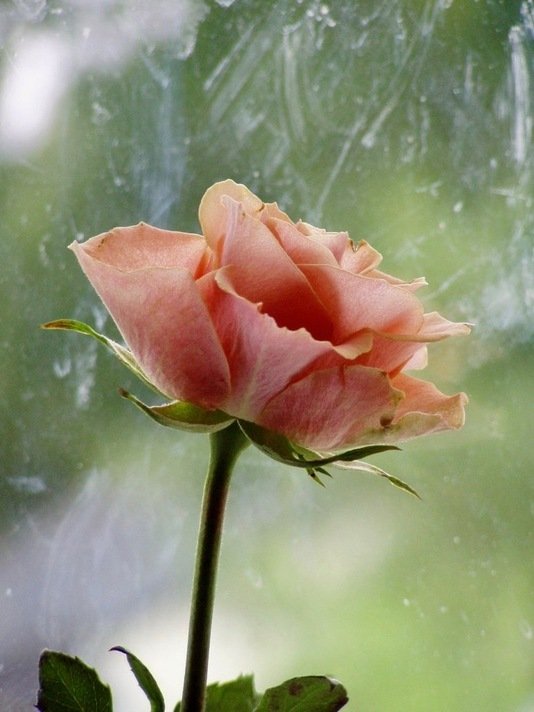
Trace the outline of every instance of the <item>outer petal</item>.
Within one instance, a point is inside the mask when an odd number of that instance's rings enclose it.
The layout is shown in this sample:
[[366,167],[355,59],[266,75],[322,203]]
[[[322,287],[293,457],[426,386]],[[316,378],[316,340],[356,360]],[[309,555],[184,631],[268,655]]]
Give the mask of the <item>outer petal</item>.
[[[136,256],[137,228],[116,230],[72,247],[84,272],[104,303],[144,372],[160,390],[174,398],[185,399],[207,408],[216,408],[229,392],[229,371],[227,362],[206,308],[198,293],[190,268],[195,261],[186,247],[185,266],[164,266],[177,261],[166,252],[162,257],[159,231],[155,235],[156,251],[150,252],[151,228],[144,226],[143,255]],[[144,268],[136,268],[141,259]],[[131,241],[135,249],[130,250]]]
[[442,340],[450,336],[464,335],[469,333],[470,329],[469,324],[452,322],[435,312],[424,314],[420,329],[415,333],[408,334],[388,333],[378,333],[374,335],[373,346],[369,352],[359,357],[358,362],[370,366],[388,371],[390,375],[406,368],[423,368],[426,364],[426,357],[425,352],[421,350],[421,345],[432,342]]
[[419,288],[429,285],[424,277],[416,278],[408,282],[378,270],[373,269],[366,272],[366,276],[378,279],[383,279],[391,284],[402,288],[408,291],[413,292],[417,291]]
[[440,392],[432,383],[411,377],[405,374],[399,374],[391,383],[405,394],[397,409],[393,423],[398,423],[407,415],[413,413],[421,413],[440,416],[444,429],[457,429],[463,426],[465,418],[464,407],[469,400],[464,392],[451,396],[447,396]]
[[471,329],[469,324],[465,323],[452,322],[442,316],[437,312],[424,313],[423,324],[418,335],[420,341],[430,342],[439,341],[445,338],[452,336],[466,335],[470,333]]
[[[294,331],[278,326],[273,318],[261,312],[259,307],[236,294],[224,290],[231,289],[224,279],[224,273],[207,274],[198,284],[230,366],[231,376],[231,393],[219,407],[231,415],[256,422],[257,417],[268,401],[285,388],[293,380],[308,372],[317,360],[332,353],[336,356],[329,341],[316,341],[304,328]],[[219,282],[223,284],[224,289],[219,286]]]
[[165,268],[178,266],[195,275],[206,259],[207,245],[201,235],[164,230],[141,222],[135,226],[117,227],[81,243],[75,242],[70,246],[78,258],[81,252],[94,259],[113,266],[118,269],[127,271],[149,267]]
[[325,265],[303,265],[301,269],[329,314],[335,315],[335,330],[332,338],[335,343],[341,342],[362,329],[369,329],[379,333],[407,334],[418,333],[423,321],[423,311],[420,302],[411,294],[382,280],[376,280]]
[[298,444],[320,451],[335,451],[358,445],[362,433],[381,430],[381,421],[389,422],[394,416],[396,404],[401,396],[392,387],[386,375],[378,370],[360,366],[347,366],[316,371],[289,386],[268,403],[256,422],[265,427],[282,433]]
[[448,396],[440,392],[432,383],[420,380],[402,373],[392,380],[392,385],[403,393],[404,397],[400,402],[394,417],[390,423],[384,422],[382,429],[366,433],[361,442],[366,443],[394,443],[441,431],[462,428],[465,418],[465,409],[468,399],[465,393],[459,393],[452,396]]

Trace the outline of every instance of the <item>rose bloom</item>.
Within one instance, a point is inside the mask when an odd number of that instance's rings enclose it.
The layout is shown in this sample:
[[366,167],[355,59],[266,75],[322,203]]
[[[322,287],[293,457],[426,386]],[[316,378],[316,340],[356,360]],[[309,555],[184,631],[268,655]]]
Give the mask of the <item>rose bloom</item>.
[[405,373],[426,366],[427,343],[469,332],[468,325],[450,322],[435,312],[425,314],[414,292],[426,282],[421,278],[408,283],[377,270],[382,256],[363,240],[355,245],[346,232],[328,232],[301,221],[295,223],[273,203],[265,204],[244,186],[227,179],[207,189],[198,212],[203,235],[163,230],[143,223],[132,227],[120,227],[72,246],[81,267],[106,306],[143,372],[159,391],[172,399],[188,401],[209,410],[216,409],[282,434],[295,443],[320,452],[335,452],[370,443],[393,443],[437,431],[462,427],[467,397],[462,393],[447,397],[432,384]]

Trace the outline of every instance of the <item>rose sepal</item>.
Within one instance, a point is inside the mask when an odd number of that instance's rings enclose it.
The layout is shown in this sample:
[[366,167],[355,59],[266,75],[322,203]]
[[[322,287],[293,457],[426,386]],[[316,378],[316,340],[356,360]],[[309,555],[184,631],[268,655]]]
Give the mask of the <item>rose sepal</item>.
[[172,401],[164,404],[153,406],[148,405],[126,390],[121,388],[119,394],[132,403],[143,412],[160,425],[177,429],[200,433],[212,433],[227,427],[233,422],[234,418],[219,410],[206,410],[186,401]]
[[239,425],[246,436],[254,446],[273,459],[287,465],[306,469],[309,475],[320,484],[323,484],[317,474],[330,475],[323,467],[330,465],[346,469],[358,470],[385,478],[394,486],[420,499],[418,493],[409,485],[397,477],[391,475],[381,468],[361,460],[373,454],[394,450],[401,450],[398,446],[384,444],[368,445],[338,453],[325,455],[296,445],[283,435],[264,428],[248,421],[239,420]]
[[421,500],[422,499],[418,492],[403,480],[391,474],[379,467],[370,463],[358,460],[349,462],[341,460],[338,460],[334,463],[336,467],[343,469],[355,470],[375,475],[386,479],[393,486]]
[[380,444],[363,446],[359,448],[351,449],[341,453],[324,456],[319,453],[295,444],[283,435],[274,431],[269,430],[249,421],[239,420],[239,425],[249,440],[258,448],[273,459],[288,465],[304,468],[317,468],[325,465],[334,464],[338,461],[351,461],[389,450],[401,450],[397,446]]
[[100,333],[84,322],[72,319],[59,319],[41,325],[43,329],[52,329],[73,331],[94,338],[108,348],[118,360],[132,372],[146,385],[157,392],[160,392],[145,374],[129,349]]

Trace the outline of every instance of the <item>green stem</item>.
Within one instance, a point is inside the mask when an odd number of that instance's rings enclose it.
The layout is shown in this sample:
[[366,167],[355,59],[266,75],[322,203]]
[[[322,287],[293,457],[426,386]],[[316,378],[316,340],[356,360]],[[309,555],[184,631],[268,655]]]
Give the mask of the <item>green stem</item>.
[[199,530],[193,586],[188,645],[182,702],[180,708],[180,712],[203,712],[205,705],[205,699],[211,628],[217,568],[225,507],[232,471],[239,455],[249,442],[244,435],[236,421],[229,427],[211,434],[210,438],[211,454],[204,490]]

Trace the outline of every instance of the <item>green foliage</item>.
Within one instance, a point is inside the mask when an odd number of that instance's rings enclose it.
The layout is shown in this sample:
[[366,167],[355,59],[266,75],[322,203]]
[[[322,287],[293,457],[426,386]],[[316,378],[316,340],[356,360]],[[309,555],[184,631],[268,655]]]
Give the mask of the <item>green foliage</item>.
[[140,687],[144,692],[150,703],[150,712],[164,712],[165,706],[163,696],[153,676],[146,666],[134,655],[121,646],[115,646],[110,650],[120,652],[125,654],[131,669]]
[[63,653],[46,650],[41,654],[39,665],[39,683],[40,687],[38,695],[37,708],[40,712],[112,712],[112,701],[110,689],[100,681],[96,672],[76,657],[71,657]]
[[312,478],[322,484],[319,478],[318,473],[330,476],[323,466],[332,465],[346,469],[359,470],[385,478],[394,486],[420,499],[416,490],[399,478],[391,475],[379,467],[360,461],[364,458],[374,454],[392,450],[400,450],[394,445],[370,445],[323,457],[319,454],[296,445],[282,435],[246,421],[239,421],[240,427],[253,444],[265,454],[277,461],[291,466],[304,468]]
[[324,676],[309,676],[291,679],[276,687],[268,689],[265,693],[255,712],[335,712],[345,706],[348,700],[346,690],[337,680]]
[[[221,684],[217,683],[212,684],[207,687],[206,696],[206,708],[205,712],[253,712],[259,696],[255,691],[252,676],[242,676],[233,681]],[[173,712],[180,712],[182,704],[178,703]]]
[[[211,684],[207,687],[205,712],[336,712],[344,706],[348,699],[345,688],[336,680],[323,676],[314,676],[294,678],[267,690],[263,696],[254,690],[253,676],[241,676],[232,682]],[[72,657],[60,652],[44,651],[40,657],[39,670],[39,690],[36,708],[41,712],[113,712],[110,688],[101,682],[95,670],[90,668],[77,657]],[[121,646],[110,649],[124,654],[139,685],[150,703],[150,712],[165,712],[164,698],[151,672],[137,657]],[[177,703],[174,712],[181,712],[181,703]]]

